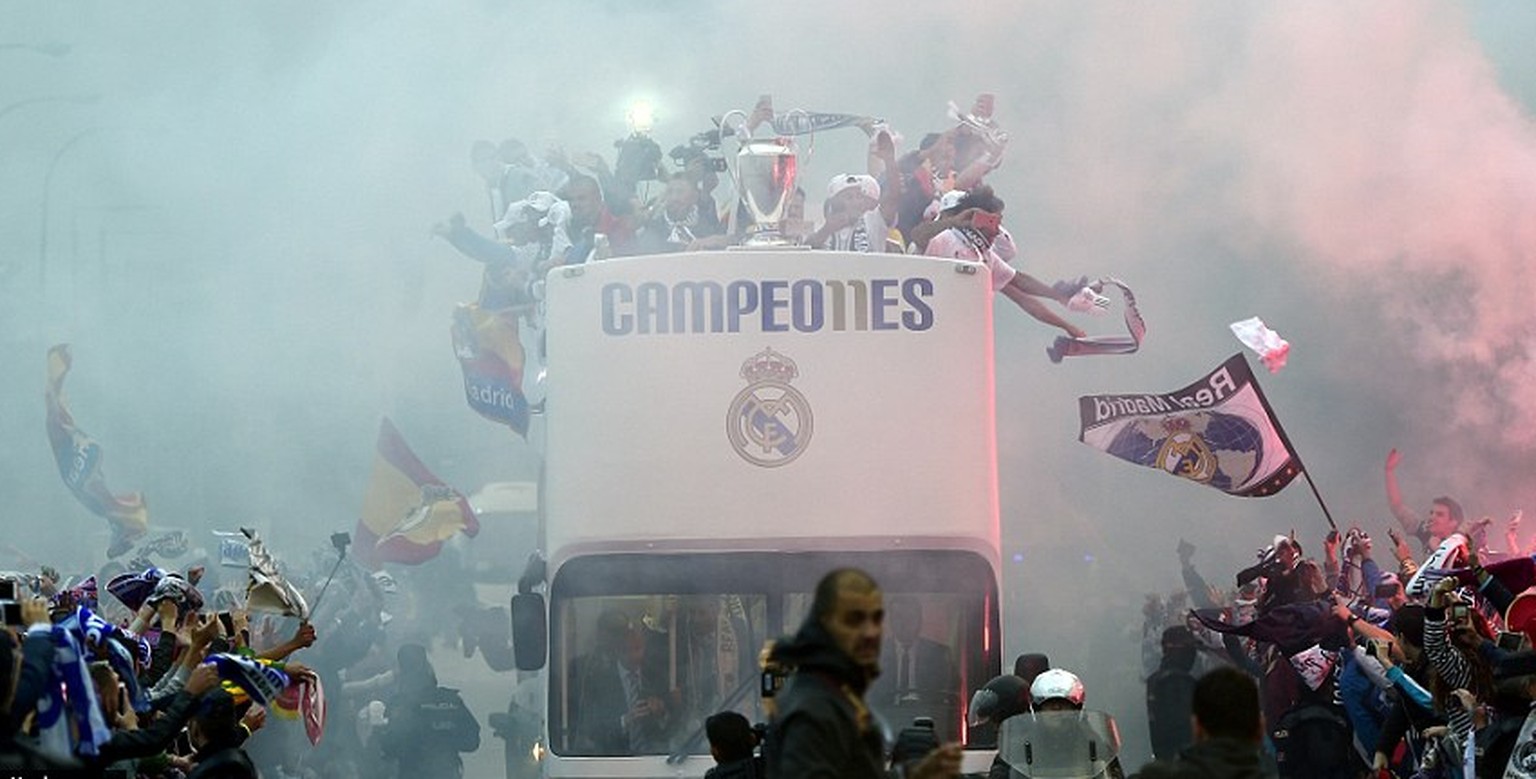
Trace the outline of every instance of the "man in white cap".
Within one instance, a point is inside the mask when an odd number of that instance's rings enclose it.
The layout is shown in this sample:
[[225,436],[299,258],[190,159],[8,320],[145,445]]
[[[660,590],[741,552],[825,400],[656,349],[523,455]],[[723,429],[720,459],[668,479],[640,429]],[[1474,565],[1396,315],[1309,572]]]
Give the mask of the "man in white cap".
[[808,245],[824,249],[861,252],[884,252],[891,228],[896,222],[901,195],[900,177],[897,173],[894,143],[885,132],[876,137],[874,154],[886,172],[887,185],[883,187],[873,176],[865,174],[842,174],[832,177],[827,189],[827,199],[824,205],[826,222],[807,239]]

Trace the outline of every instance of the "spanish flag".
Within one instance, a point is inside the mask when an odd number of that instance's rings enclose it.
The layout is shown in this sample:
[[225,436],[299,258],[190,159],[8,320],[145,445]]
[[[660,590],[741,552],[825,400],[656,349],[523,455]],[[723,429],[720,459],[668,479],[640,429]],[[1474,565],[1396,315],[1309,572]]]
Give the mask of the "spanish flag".
[[47,384],[45,398],[47,409],[47,432],[61,477],[79,502],[93,513],[108,520],[112,527],[113,539],[108,555],[115,558],[132,547],[133,541],[148,532],[148,510],[141,493],[113,494],[105,485],[101,467],[103,456],[101,448],[89,435],[77,428],[68,407],[63,388],[64,381],[72,366],[69,344],[58,344],[49,350],[47,356]]
[[355,532],[354,547],[363,564],[375,569],[383,562],[393,562],[412,565],[423,563],[439,553],[442,543],[460,532],[472,537],[479,533],[478,521],[465,496],[440,480],[421,463],[389,420],[382,420],[370,482]]

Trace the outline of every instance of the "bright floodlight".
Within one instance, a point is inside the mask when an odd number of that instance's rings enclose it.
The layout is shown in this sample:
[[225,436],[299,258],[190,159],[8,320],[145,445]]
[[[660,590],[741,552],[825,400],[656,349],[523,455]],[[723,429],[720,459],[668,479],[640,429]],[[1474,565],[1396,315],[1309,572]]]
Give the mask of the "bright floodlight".
[[654,108],[650,102],[642,99],[633,102],[626,113],[626,119],[632,132],[639,133],[649,133],[653,127],[655,122]]

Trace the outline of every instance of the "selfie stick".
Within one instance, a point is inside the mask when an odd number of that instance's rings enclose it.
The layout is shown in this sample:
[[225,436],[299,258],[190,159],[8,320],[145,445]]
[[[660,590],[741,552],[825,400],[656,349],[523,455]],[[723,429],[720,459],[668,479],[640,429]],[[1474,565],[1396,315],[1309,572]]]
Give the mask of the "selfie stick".
[[336,563],[331,571],[314,603],[310,608],[311,615],[318,613],[318,608],[331,583],[345,558],[346,550],[346,544],[338,544],[337,547],[339,555]]

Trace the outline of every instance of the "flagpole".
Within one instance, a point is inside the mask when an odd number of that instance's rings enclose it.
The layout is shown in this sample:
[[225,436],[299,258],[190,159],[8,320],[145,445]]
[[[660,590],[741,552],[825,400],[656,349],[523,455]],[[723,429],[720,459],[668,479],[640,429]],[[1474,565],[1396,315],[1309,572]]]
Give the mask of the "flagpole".
[[1250,365],[1248,365],[1246,355],[1239,352],[1249,373],[1249,381],[1287,450],[1291,452],[1323,514],[1331,529],[1337,533],[1338,527],[1311,476],[1310,471],[1303,463],[1296,448],[1290,440],[1283,426],[1275,414]]
[[[1331,513],[1322,498],[1310,474],[1309,470],[1302,466],[1302,472],[1310,489],[1323,513],[1325,518],[1333,531],[1338,532],[1338,527],[1331,515]],[[1287,446],[1291,447],[1291,451],[1296,451],[1287,440]],[[1301,461],[1298,455],[1298,463]],[[1283,431],[1281,436],[1284,437]]]

